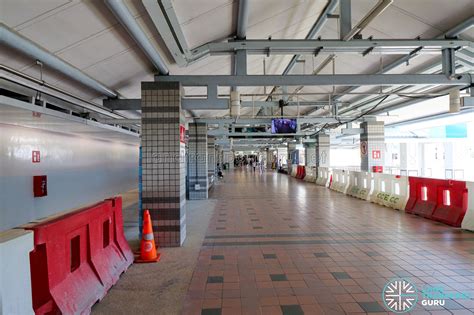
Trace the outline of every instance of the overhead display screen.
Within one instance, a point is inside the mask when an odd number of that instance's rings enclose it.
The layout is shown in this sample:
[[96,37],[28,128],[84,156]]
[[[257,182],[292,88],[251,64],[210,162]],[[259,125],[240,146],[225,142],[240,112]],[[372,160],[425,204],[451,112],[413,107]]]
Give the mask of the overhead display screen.
[[292,133],[296,133],[297,129],[297,123],[296,119],[276,118],[272,119],[272,123],[271,127],[272,131],[272,134],[281,134]]

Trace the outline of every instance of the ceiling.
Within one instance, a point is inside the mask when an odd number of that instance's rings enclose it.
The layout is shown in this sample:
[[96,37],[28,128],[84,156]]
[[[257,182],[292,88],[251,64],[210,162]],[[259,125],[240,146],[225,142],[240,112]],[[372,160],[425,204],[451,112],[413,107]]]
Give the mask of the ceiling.
[[[140,98],[140,81],[152,81],[154,70],[150,62],[102,1],[88,0],[0,0],[0,9],[2,22],[102,83],[118,92],[125,98]],[[434,38],[471,16],[474,11],[474,0],[396,0],[393,4],[370,24],[362,33],[364,38],[393,39]],[[327,3],[325,0],[250,0],[250,10],[246,39],[265,39],[270,36],[274,39],[303,39]],[[189,47],[194,48],[205,43],[233,36],[236,30],[238,2],[229,0],[174,0],[173,4],[181,27]],[[176,66],[140,0],[125,0],[127,6],[154,46],[166,62],[171,74],[231,74],[231,56],[210,56],[184,68]],[[383,65],[399,57],[395,55],[369,55],[365,57],[352,55],[339,55],[335,60],[335,72],[339,74],[346,73],[362,74],[376,72]],[[89,100],[99,103],[103,96],[45,67],[42,78],[47,82]],[[248,61],[248,74],[263,74],[263,60],[265,59],[267,74],[281,74],[292,56],[273,56],[267,57],[250,55]],[[39,69],[31,59],[9,49],[1,49],[0,54],[0,63],[35,77],[39,77]],[[353,26],[376,4],[378,0],[352,0],[352,20]],[[406,73],[414,71],[440,57],[435,55],[423,55],[411,61],[409,66],[401,66],[391,73]],[[324,60],[326,56],[306,57],[305,62],[297,65],[292,72],[309,74]],[[336,39],[338,32],[337,19],[330,19],[319,35],[324,39]],[[224,116],[228,111],[195,111],[197,116]],[[330,92],[332,87],[304,87],[301,92]],[[474,40],[474,27],[462,34],[465,39]],[[263,88],[242,88],[242,93],[263,92]],[[332,74],[332,66],[328,65],[319,73]],[[300,100],[314,100],[316,96],[301,96]],[[199,94],[199,90],[188,89],[186,93]],[[252,108],[242,109],[242,115],[251,112]],[[290,114],[295,110],[287,109]]]

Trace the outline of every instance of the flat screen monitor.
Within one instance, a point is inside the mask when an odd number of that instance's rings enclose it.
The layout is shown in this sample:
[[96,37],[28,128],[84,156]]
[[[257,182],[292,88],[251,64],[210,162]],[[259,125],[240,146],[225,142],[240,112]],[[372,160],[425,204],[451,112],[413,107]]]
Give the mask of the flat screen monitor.
[[296,133],[297,131],[297,123],[296,119],[277,118],[273,118],[275,119],[272,119],[272,134],[279,134]]

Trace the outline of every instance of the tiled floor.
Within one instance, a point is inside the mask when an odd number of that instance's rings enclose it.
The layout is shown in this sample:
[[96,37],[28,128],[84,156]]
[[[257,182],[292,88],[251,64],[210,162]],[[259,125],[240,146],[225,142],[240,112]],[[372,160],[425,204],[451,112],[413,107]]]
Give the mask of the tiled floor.
[[[419,288],[425,285],[442,285],[447,292],[474,293],[474,234],[343,195],[320,186],[271,172],[261,175],[253,172],[236,171],[227,173],[224,182],[214,188],[211,198],[217,198],[217,206],[207,231],[186,297],[183,314],[326,314],[387,313],[381,295],[383,287],[389,280],[399,277],[409,278]],[[447,300],[445,306],[422,307],[419,303],[412,314],[472,314],[474,310],[473,299]]]

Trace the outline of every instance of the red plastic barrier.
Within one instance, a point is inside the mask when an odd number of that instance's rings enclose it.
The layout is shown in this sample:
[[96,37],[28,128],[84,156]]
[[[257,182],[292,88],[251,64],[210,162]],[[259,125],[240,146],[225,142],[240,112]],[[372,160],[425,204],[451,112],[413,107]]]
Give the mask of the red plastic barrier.
[[460,227],[467,210],[468,202],[468,190],[466,186],[466,182],[461,181],[447,180],[444,186],[438,186],[437,189],[438,205],[433,214],[433,219],[455,227]]
[[305,175],[306,175],[305,170],[305,166],[302,166],[298,165],[297,168],[297,173],[295,177],[299,179],[304,179]]
[[413,177],[409,177],[410,192],[409,199],[406,206],[405,211],[409,213],[415,214],[451,225],[456,227],[460,227],[463,218],[467,210],[467,192],[466,183],[462,181],[436,179]]
[[33,307],[36,314],[80,314],[89,313],[93,304],[104,297],[110,287],[116,283],[121,273],[125,271],[133,263],[133,254],[124,239],[121,211],[121,197],[107,200],[42,223],[35,224],[26,228],[34,231],[35,248],[30,254],[30,262],[32,286]]

